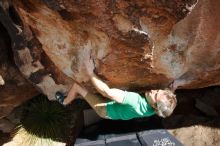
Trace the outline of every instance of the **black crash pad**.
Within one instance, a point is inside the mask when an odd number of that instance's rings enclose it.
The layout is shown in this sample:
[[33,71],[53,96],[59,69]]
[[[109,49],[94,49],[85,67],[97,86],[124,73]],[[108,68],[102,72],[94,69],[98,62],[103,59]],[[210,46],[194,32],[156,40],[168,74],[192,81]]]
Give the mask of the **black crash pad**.
[[127,134],[120,135],[122,134],[111,134],[111,136],[107,135],[104,135],[98,137],[101,139],[94,140],[82,139],[78,138],[75,143],[75,146],[183,146],[176,138],[163,129],[158,129],[156,130],[148,130],[140,132],[136,132]]

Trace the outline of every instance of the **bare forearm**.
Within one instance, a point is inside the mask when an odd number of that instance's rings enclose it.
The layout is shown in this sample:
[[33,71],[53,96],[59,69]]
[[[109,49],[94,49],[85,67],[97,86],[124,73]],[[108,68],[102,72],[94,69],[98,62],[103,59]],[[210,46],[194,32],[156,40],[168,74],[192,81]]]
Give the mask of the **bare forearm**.
[[106,83],[105,83],[101,80],[95,75],[92,75],[90,79],[91,79],[92,82],[95,87],[99,92],[100,93],[104,96],[119,103],[123,103],[122,102],[124,98],[124,91],[119,89],[110,89]]
[[97,90],[104,96],[106,96],[106,92],[107,93],[109,89],[108,85],[101,80],[94,74],[92,75],[91,75],[90,79]]

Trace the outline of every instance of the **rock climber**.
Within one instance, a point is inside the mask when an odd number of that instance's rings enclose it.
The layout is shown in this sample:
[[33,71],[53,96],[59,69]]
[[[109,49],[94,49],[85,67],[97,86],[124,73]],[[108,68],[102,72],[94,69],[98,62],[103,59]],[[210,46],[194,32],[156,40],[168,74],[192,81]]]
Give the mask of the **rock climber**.
[[135,118],[144,117],[148,117],[156,114],[159,116],[164,118],[170,116],[175,108],[177,102],[175,94],[171,90],[167,89],[163,90],[153,90],[145,92],[145,97],[140,96],[138,93],[125,91],[115,88],[111,88],[98,77],[94,72],[94,65],[91,59],[85,61],[85,69],[88,75],[90,80],[97,90],[102,96],[98,96],[89,92],[87,89],[76,83],[74,83],[65,99],[63,95],[59,91],[56,95],[56,99],[64,105],[68,104],[76,98],[77,94],[81,95],[89,104],[95,111],[99,116],[106,119],[119,120],[127,120]]

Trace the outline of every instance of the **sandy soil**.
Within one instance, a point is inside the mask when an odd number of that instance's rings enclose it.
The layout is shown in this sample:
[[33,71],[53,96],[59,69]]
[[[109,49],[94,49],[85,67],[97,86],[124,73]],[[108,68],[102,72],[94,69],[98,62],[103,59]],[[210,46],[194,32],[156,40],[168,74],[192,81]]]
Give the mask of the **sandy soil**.
[[218,116],[211,116],[206,114],[197,108],[195,106],[196,102],[196,98],[200,99],[207,107],[206,112],[210,107],[213,108],[219,115],[220,113],[220,87],[218,86],[216,87],[211,87],[202,89],[190,90],[181,90],[177,91],[178,105],[175,112],[171,117],[164,120],[163,119],[163,124],[169,131],[170,132],[185,145],[188,146],[220,146],[220,117]]

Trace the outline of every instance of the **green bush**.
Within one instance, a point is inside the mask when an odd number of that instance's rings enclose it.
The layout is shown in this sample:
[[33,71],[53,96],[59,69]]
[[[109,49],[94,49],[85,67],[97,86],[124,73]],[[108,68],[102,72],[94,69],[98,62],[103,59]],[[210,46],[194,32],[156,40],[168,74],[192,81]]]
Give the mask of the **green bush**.
[[70,108],[64,107],[60,104],[59,103],[54,101],[54,102],[48,100],[45,96],[42,95],[32,99],[31,101],[26,104],[22,115],[21,122],[17,127],[14,134],[16,135],[20,135],[20,136],[23,142],[24,140],[25,145],[35,145],[35,143],[45,143],[42,145],[52,145],[51,142],[54,141],[65,142],[68,140],[69,136],[71,133],[71,129],[74,125],[74,121],[75,117],[74,116],[73,111],[70,110]]

